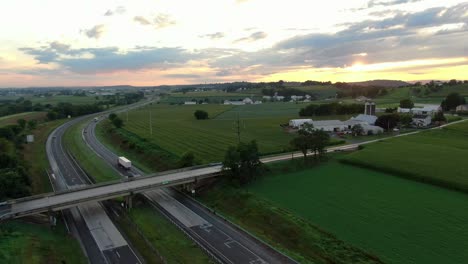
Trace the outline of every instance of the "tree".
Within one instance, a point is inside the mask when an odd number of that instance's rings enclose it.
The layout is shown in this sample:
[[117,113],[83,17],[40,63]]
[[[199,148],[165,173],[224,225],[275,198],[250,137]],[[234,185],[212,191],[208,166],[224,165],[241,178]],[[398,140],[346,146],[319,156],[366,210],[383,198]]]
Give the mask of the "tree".
[[109,113],[109,118],[111,121],[115,119],[117,116],[115,113],[111,113],[110,115]]
[[384,129],[388,131],[396,127],[400,119],[398,114],[386,114],[378,117],[375,123],[376,126],[379,126]]
[[351,129],[353,137],[354,136],[363,135],[365,131],[364,130],[364,129],[361,124],[358,124],[354,125]]
[[259,157],[260,157],[256,141],[252,141],[248,143],[240,142],[236,147],[230,146],[226,152],[225,157],[223,163],[223,169],[229,172],[233,180],[241,185],[247,184],[251,181],[261,172],[262,164]]
[[31,119],[33,120],[29,120],[27,124],[28,129],[30,130],[34,130],[37,126],[37,120]]
[[433,122],[446,122],[447,120],[442,111],[439,111],[435,113],[432,119]]
[[194,113],[194,115],[197,120],[201,120],[208,119],[208,113],[206,111],[200,110],[196,110]]
[[328,133],[322,130],[313,129],[313,126],[310,124],[306,124],[298,131],[298,135],[296,138],[292,139],[290,143],[294,148],[298,149],[302,152],[304,156],[304,160],[306,160],[307,154],[307,149],[313,151],[316,157],[322,156],[325,152],[325,148],[329,143],[330,137]]
[[193,152],[189,151],[184,154],[179,161],[179,166],[182,167],[190,167],[195,165],[195,154],[194,156]]
[[307,156],[307,152],[310,146],[307,141],[307,136],[303,135],[298,135],[297,137],[293,138],[290,142],[291,146],[294,148],[299,150],[303,153],[304,159],[305,160]]
[[26,122],[27,123],[25,119],[18,119],[17,122],[19,126],[20,126],[22,130],[24,130],[26,126]]
[[403,108],[408,108],[410,109],[414,107],[414,104],[412,100],[410,99],[404,99],[400,101],[400,107]]
[[442,107],[444,111],[449,111],[454,109],[458,106],[461,105],[466,104],[466,101],[464,97],[457,93],[451,93],[442,101],[441,106]]
[[117,128],[121,128],[124,124],[123,125],[123,120],[120,118],[118,117],[116,117],[111,121],[113,125]]
[[400,118],[400,122],[403,126],[408,127],[413,121],[412,116],[409,114],[401,114],[399,120]]

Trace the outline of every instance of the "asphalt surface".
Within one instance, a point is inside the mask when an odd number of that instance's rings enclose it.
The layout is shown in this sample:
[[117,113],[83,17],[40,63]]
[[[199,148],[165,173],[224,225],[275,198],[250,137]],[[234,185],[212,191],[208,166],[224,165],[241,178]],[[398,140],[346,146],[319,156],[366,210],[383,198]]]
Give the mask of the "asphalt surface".
[[[141,263],[136,255],[115,226],[106,214],[100,203],[90,203],[68,210],[64,210],[64,215],[71,230],[80,238],[80,242],[88,258],[91,263]],[[77,164],[70,156],[62,144],[62,138],[67,128],[88,117],[80,117],[64,124],[52,132],[48,139],[46,146],[47,153],[53,173],[52,178],[55,190],[65,190],[89,184],[89,180],[86,175]],[[83,216],[83,211],[89,212]]]
[[[280,253],[219,217],[208,211],[196,202],[170,189],[163,188],[153,191],[144,192],[144,195],[161,211],[187,232],[200,244],[217,257],[217,259],[224,263],[247,263],[251,264],[264,263],[296,263],[296,262]],[[118,168],[117,163],[118,156],[104,146],[97,138],[95,134],[95,129],[97,122],[94,121],[89,123],[84,134],[84,138],[88,145],[93,150],[123,176],[137,177],[145,174],[140,170],[132,165],[132,169],[128,171]]]

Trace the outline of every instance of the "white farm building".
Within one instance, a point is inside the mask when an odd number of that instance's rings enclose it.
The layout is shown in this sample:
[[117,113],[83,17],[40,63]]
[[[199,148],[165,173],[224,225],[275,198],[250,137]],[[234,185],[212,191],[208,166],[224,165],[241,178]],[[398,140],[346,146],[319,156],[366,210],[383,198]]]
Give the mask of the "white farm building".
[[289,121],[289,126],[293,128],[301,128],[304,124],[308,123],[312,123],[312,119],[293,119]]

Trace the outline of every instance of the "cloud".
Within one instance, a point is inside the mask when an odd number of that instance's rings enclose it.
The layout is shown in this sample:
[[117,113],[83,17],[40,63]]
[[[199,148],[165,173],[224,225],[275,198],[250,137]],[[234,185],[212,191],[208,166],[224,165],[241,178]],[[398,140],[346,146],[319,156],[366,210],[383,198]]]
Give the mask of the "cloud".
[[72,72],[83,74],[91,74],[103,72],[128,71],[132,71],[144,69],[151,69],[155,68],[162,69],[170,68],[182,65],[190,60],[200,58],[200,54],[196,53],[192,53],[180,48],[165,48],[143,47],[125,52],[120,51],[118,48],[112,47],[102,48],[64,49],[59,50],[51,47],[57,45],[52,43],[48,46],[44,46],[39,48],[21,48],[20,50],[32,56],[42,64],[55,63],[59,65],[63,68]]
[[85,33],[88,38],[93,38],[98,39],[102,36],[105,31],[105,25],[101,24],[102,25],[97,25],[92,28],[88,30],[85,30]]
[[153,20],[154,24],[156,27],[157,28],[163,28],[177,24],[176,23],[176,21],[172,19],[170,15],[166,14],[158,14]]
[[140,23],[142,25],[149,25],[152,23],[145,18],[141,16],[135,16],[134,19],[134,21]]
[[376,0],[371,0],[367,3],[367,7],[370,8],[377,6],[390,6],[404,4],[408,3],[412,3],[421,1],[423,0],[392,0],[388,1]]
[[218,39],[226,37],[224,36],[226,35],[222,32],[217,32],[215,33],[202,35],[199,37],[213,39]]
[[190,79],[194,79],[201,78],[201,75],[193,74],[167,74],[162,76],[165,76],[163,77],[171,78],[175,78]]
[[134,17],[134,21],[142,25],[147,26],[153,26],[158,29],[159,29],[171,26],[176,24],[176,22],[169,14],[165,14],[162,13],[158,14],[152,18],[147,18],[143,16],[136,16]]
[[258,31],[258,32],[253,33],[250,35],[246,37],[241,38],[234,41],[234,43],[245,42],[253,42],[258,40],[263,39],[267,37],[267,33],[266,33],[262,31]]
[[107,12],[103,15],[106,16],[113,16],[115,14],[124,14],[126,12],[126,8],[123,6],[119,6],[113,10],[110,9],[106,11]]

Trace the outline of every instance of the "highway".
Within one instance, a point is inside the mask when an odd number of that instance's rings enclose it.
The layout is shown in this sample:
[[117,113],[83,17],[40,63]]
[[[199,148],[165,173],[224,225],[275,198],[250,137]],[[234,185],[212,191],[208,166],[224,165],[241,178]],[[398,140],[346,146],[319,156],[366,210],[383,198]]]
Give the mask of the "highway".
[[[177,192],[168,188],[161,188],[161,189],[144,192],[143,194],[151,203],[156,208],[173,221],[194,239],[203,247],[211,252],[217,260],[223,263],[249,263],[253,264],[260,263],[296,263],[295,261],[280,253],[233,225],[212,213],[196,202]],[[98,140],[95,134],[95,129],[97,122],[90,122],[86,128],[86,132],[83,137],[90,148],[94,150],[97,154],[107,162],[123,176],[127,176],[140,177],[145,175],[142,171],[134,167],[129,171],[116,168],[118,156],[111,151]],[[201,169],[190,170],[190,172],[197,172],[206,171],[210,173],[220,172],[222,169],[221,165],[216,165]],[[174,176],[177,172],[158,177],[170,177],[171,182],[175,180]],[[185,176],[189,171],[179,173]]]
[[[100,203],[87,203],[71,209],[64,211],[64,217],[70,227],[70,229],[79,240],[88,258],[91,263],[142,263],[135,253],[130,247],[119,231],[107,215],[104,209]],[[67,128],[88,117],[79,117],[60,126],[50,134],[46,144],[46,149],[53,175],[51,179],[56,191],[61,191],[80,187],[90,183],[86,175],[68,154],[62,144],[62,138]]]

